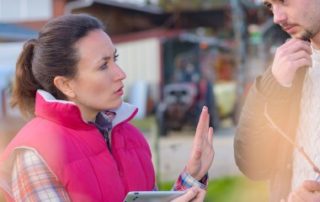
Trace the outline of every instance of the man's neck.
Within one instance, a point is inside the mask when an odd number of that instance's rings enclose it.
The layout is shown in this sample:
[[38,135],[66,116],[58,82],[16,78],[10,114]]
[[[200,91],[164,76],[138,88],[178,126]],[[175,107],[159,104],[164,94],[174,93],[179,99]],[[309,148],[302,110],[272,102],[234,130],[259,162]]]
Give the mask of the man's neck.
[[317,49],[320,50],[320,32],[314,36],[311,40],[312,46]]

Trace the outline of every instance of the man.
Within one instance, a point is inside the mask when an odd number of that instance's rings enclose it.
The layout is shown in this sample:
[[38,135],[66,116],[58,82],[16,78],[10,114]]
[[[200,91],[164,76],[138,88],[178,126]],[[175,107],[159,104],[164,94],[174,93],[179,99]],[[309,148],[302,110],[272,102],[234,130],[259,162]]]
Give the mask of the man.
[[320,11],[320,0],[264,0],[264,4],[273,12],[274,23],[278,24],[293,37],[277,49],[271,67],[261,76],[257,78],[249,93],[240,118],[235,138],[235,157],[237,165],[243,173],[252,179],[259,180],[270,180],[270,201],[278,202],[282,200],[295,201],[320,201],[320,184],[316,181],[317,175],[305,159],[289,142],[284,136],[296,142],[297,145],[302,146],[306,154],[314,161],[316,165],[320,166]]

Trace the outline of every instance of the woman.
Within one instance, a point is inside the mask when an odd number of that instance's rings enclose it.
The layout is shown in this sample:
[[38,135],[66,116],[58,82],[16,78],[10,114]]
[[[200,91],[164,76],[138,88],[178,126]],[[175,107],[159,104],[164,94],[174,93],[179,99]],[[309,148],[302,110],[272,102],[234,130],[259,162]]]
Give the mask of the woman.
[[[2,156],[1,161],[1,188],[5,193],[8,200],[24,201],[28,200],[35,201],[53,200],[58,201],[117,201],[122,202],[128,191],[149,190],[156,190],[154,173],[149,146],[140,131],[127,122],[138,112],[136,108],[122,101],[123,89],[123,80],[127,77],[116,63],[117,52],[109,36],[105,33],[102,23],[97,19],[91,16],[83,14],[75,14],[59,17],[48,22],[41,30],[37,39],[30,40],[26,43],[17,63],[16,76],[13,87],[12,104],[19,107],[24,114],[34,116],[32,120],[26,124],[8,146]],[[212,162],[214,154],[212,146],[213,130],[208,127],[209,117],[206,107],[204,107],[198,126],[190,159],[174,187],[175,190],[183,190],[192,187],[201,187],[191,189],[175,201],[189,201],[193,200],[202,201],[205,194],[206,174]]]

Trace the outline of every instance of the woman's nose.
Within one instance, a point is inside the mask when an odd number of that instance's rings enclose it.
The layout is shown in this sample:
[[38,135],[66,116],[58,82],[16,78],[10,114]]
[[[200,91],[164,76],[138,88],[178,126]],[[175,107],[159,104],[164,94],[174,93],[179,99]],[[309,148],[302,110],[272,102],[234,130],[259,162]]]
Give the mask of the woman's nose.
[[116,64],[114,71],[115,79],[118,80],[124,80],[126,77],[126,73],[117,65]]

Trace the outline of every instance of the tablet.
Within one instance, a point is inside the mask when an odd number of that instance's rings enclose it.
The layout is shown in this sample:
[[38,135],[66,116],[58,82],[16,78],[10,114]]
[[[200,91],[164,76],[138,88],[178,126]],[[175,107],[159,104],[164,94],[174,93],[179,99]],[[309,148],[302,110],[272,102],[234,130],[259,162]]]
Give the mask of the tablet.
[[186,191],[133,191],[128,193],[124,201],[125,202],[169,202],[174,199],[186,193]]

